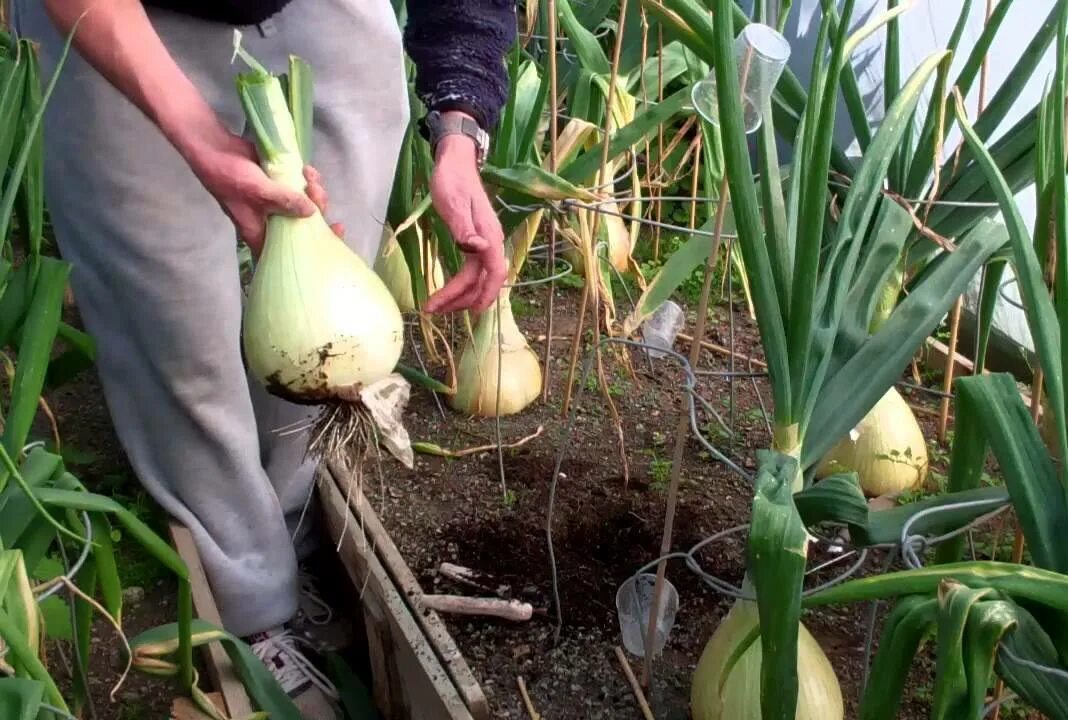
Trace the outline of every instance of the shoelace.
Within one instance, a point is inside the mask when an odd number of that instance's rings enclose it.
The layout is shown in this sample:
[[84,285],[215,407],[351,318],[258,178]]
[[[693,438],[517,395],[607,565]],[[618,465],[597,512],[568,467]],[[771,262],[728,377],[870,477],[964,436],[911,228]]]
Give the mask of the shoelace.
[[[339,696],[337,689],[325,674],[320,671],[303,653],[297,645],[312,647],[310,643],[292,634],[287,629],[254,643],[251,647],[253,654],[265,664],[283,688],[288,689],[297,687],[307,680],[317,687],[333,700],[337,700]],[[271,661],[279,655],[283,655],[283,662],[280,668]]]
[[316,615],[304,611],[308,621],[316,625],[326,625],[331,621],[333,614],[332,609],[329,604],[324,601],[318,591],[318,587],[314,576],[301,569],[299,576],[300,593],[311,605],[320,607],[321,612]]

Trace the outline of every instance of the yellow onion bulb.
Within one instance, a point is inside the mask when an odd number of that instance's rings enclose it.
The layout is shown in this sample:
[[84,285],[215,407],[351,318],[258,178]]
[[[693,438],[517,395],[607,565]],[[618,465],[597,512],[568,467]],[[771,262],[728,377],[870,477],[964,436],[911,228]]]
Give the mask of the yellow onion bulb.
[[489,417],[512,415],[525,409],[539,396],[542,384],[542,373],[539,360],[515,322],[507,288],[490,308],[479,316],[471,337],[465,342],[456,365],[455,385],[457,391],[449,397],[450,406],[454,409],[472,416]]
[[383,379],[394,371],[403,349],[403,320],[397,305],[381,278],[331,230],[320,212],[306,218],[270,216],[264,248],[255,270],[244,314],[243,347],[251,373],[274,394],[296,401],[314,403],[336,398],[351,399],[359,389]]
[[[759,613],[755,601],[737,600],[705,646],[693,676],[691,692],[691,708],[693,720],[761,720],[760,683],[762,649],[758,638],[747,648],[725,678],[727,664],[737,648],[759,623]],[[802,623],[799,630],[797,667],[799,686],[796,720],[844,720],[844,705],[840,686],[834,670],[819,644]]]
[[898,392],[892,386],[851,433],[836,444],[821,461],[816,470],[816,477],[822,478],[832,474],[856,471],[862,491],[870,497],[894,496],[920,488],[926,480],[929,465],[926,440],[912,410]]
[[[382,279],[402,313],[411,312],[416,309],[411,273],[402,249],[395,235],[388,228],[384,231],[382,251],[374,266],[375,271]],[[444,273],[439,258],[435,256],[433,260],[432,274],[426,278],[428,296],[444,285]],[[421,263],[425,274],[426,262],[425,252],[420,242]]]

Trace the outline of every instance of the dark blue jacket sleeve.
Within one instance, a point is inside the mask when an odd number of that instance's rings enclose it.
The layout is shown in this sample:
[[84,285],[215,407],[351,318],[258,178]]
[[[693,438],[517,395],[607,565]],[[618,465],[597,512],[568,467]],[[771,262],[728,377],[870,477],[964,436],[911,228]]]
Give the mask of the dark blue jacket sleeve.
[[421,101],[431,110],[462,110],[473,115],[483,128],[492,132],[508,94],[508,77],[505,58],[516,38],[516,0],[407,0],[408,17],[404,33],[406,49],[416,68],[415,87]]

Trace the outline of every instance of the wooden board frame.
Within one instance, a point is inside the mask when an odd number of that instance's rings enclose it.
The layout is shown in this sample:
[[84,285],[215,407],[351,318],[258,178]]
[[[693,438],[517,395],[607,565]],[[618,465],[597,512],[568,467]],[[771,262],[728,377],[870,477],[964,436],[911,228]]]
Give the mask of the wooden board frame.
[[[320,469],[316,483],[325,529],[335,545],[340,544],[339,557],[361,606],[373,676],[373,695],[383,720],[490,720],[491,714],[487,698],[455,642],[438,614],[417,605],[423,590],[363,493],[350,482],[350,478],[332,467]],[[240,718],[252,715],[252,703],[228,656],[219,643],[209,643],[200,648],[210,684],[228,717]],[[190,531],[173,519],[169,524],[170,541],[189,569],[195,616],[222,627],[221,617]]]
[[[361,601],[373,676],[373,692],[379,711],[386,720],[487,720],[490,716],[486,699],[440,619],[414,607],[413,599],[422,593],[417,588],[394,581],[394,574],[415,580],[391,542],[376,535],[384,532],[362,494],[346,477],[324,468],[320,472],[316,485],[326,528],[335,545],[340,545],[339,556]],[[381,558],[384,548],[390,550],[391,575]],[[432,634],[426,631],[427,626],[436,628]]]
[[[253,714],[252,702],[238,676],[228,655],[218,642],[210,642],[201,648],[209,679],[221,697],[226,715],[232,718],[246,718]],[[188,568],[193,599],[195,616],[222,628],[221,618],[191,533],[186,527],[173,520],[168,524],[172,544]]]

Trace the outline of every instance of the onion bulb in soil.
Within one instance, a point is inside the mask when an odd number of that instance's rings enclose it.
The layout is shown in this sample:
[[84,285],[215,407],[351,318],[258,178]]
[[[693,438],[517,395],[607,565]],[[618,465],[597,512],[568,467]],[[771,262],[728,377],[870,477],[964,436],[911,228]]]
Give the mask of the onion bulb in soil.
[[920,488],[925,481],[928,469],[928,455],[925,437],[911,409],[895,388],[891,387],[848,436],[840,441],[822,460],[817,468],[816,477],[822,478],[832,474],[856,471],[862,491],[870,497],[894,496]]
[[[394,234],[387,228],[383,234],[383,246],[379,257],[374,266],[375,271],[382,279],[402,313],[415,311],[416,306],[411,272],[400,244]],[[428,284],[427,291],[428,296],[444,285],[444,275],[442,266],[438,257],[434,256],[432,274],[427,276],[426,252],[420,242],[421,268]]]
[[453,409],[473,416],[490,417],[511,415],[520,412],[535,400],[541,392],[542,374],[539,360],[515,322],[510,301],[510,288],[505,288],[498,297],[497,301],[478,317],[471,337],[465,342],[456,365],[455,392],[448,400]]
[[[350,464],[374,446],[375,426],[370,411],[361,398],[361,391],[393,374],[403,347],[403,318],[386,285],[365,261],[335,234],[319,211],[308,217],[268,216],[264,246],[255,267],[244,312],[243,349],[250,372],[272,394],[292,402],[321,407],[309,439],[309,455]],[[305,190],[303,146],[299,141],[298,117],[310,127],[310,101],[310,70],[298,58],[291,59],[287,97],[277,77],[268,73],[245,53],[237,50],[254,69],[238,76],[238,89],[250,126],[254,131],[262,167],[271,179],[299,193]]]
[[[760,622],[757,604],[750,600],[737,600],[705,646],[693,676],[691,692],[691,707],[693,720],[761,720],[760,684],[762,648],[758,637],[744,652],[730,671],[729,676],[723,677],[727,664],[739,645]],[[844,705],[839,682],[832,666],[818,643],[802,623],[799,629],[797,662],[799,686],[796,720],[844,720]]]

